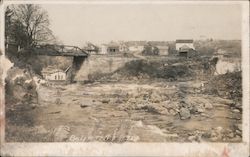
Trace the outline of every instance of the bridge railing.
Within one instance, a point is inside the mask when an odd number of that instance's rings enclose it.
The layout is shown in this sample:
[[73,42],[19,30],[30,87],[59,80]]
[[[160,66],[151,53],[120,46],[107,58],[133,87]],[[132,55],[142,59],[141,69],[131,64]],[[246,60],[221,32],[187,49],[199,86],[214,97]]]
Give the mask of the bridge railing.
[[39,49],[50,52],[53,51],[60,54],[80,54],[80,53],[82,54],[83,53],[87,55],[89,54],[85,51],[76,46],[62,45],[54,45],[46,44],[44,45],[38,45],[34,48]]

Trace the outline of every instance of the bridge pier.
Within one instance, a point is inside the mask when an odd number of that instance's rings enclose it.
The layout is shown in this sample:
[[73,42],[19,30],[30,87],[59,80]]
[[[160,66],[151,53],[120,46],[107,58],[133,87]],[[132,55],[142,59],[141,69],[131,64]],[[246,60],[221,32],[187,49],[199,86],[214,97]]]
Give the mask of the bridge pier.
[[68,72],[68,81],[71,83],[73,83],[76,75],[80,69],[84,61],[87,57],[85,56],[74,56],[73,58],[71,70]]

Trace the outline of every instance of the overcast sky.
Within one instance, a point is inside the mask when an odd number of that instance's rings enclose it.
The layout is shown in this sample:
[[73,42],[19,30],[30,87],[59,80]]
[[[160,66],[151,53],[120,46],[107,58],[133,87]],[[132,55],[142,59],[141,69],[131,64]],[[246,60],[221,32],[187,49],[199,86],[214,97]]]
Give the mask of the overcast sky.
[[241,39],[241,9],[240,5],[215,5],[209,4],[204,5],[159,4],[80,4],[66,4],[47,4],[42,6],[48,11],[51,22],[51,27],[55,35],[65,44],[82,46],[84,42],[89,41],[95,43],[107,42],[111,40],[163,40],[165,41],[190,38],[194,39],[198,39],[202,36],[217,39]]

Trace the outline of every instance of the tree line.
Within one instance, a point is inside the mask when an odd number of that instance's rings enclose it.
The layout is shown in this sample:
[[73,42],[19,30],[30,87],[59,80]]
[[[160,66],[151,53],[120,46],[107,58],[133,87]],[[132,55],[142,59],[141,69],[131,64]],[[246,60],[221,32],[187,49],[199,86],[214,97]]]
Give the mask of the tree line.
[[5,43],[6,45],[10,44],[19,46],[20,48],[36,46],[38,44],[51,42],[55,40],[55,38],[50,28],[49,27],[50,23],[49,19],[48,12],[41,7],[40,5],[28,4],[20,4],[16,5],[10,5],[6,7],[5,12]]

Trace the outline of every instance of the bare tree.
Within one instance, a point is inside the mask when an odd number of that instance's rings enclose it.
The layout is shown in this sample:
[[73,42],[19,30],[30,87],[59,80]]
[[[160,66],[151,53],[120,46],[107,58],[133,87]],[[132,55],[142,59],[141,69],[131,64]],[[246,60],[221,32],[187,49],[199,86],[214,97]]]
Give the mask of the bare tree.
[[54,37],[51,30],[50,31],[49,24],[50,24],[47,11],[43,9],[40,5],[28,4],[20,4],[18,5],[14,5],[10,6],[11,10],[13,11],[12,20],[12,29],[15,30],[11,32],[13,32],[18,44],[21,44],[23,48],[24,47],[34,46],[40,43],[45,43],[49,42],[54,39]]

